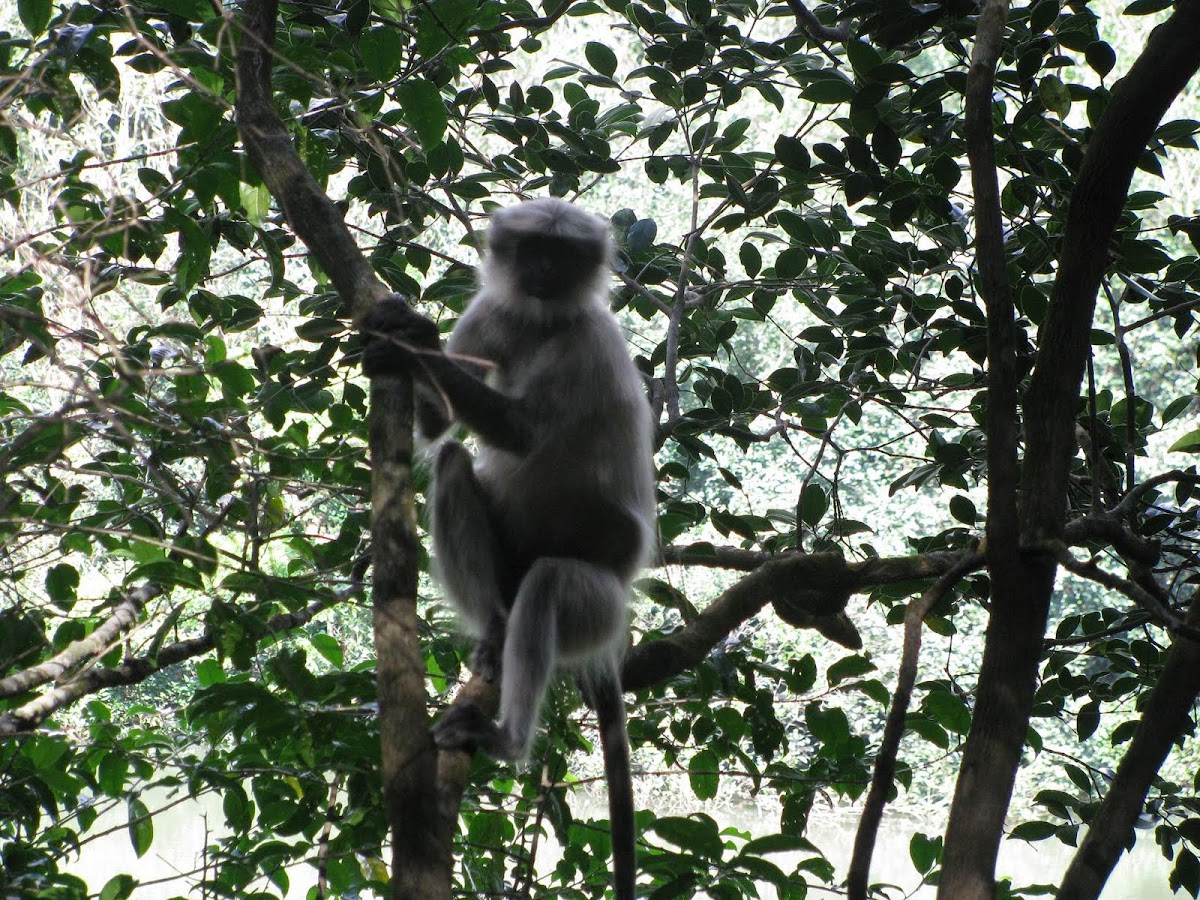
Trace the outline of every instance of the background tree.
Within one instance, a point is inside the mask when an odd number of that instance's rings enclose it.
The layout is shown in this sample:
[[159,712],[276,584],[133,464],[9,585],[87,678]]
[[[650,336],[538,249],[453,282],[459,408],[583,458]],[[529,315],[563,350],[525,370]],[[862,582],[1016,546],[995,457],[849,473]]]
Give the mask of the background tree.
[[[615,296],[659,422],[661,566],[643,580],[626,678],[636,759],[659,782],[687,782],[697,810],[720,793],[777,797],[771,832],[750,837],[689,809],[641,810],[643,883],[658,896],[805,896],[810,886],[843,884],[854,898],[881,892],[869,865],[883,807],[901,786],[912,803],[929,794],[943,754],[959,772],[945,835],[913,834],[911,861],[948,898],[1047,893],[994,881],[1001,837],[1084,839],[1057,895],[1095,897],[1144,814],[1173,865],[1169,885],[1200,896],[1193,712],[1200,624],[1190,603],[1196,550],[1195,453],[1193,332],[1198,283],[1194,121],[1168,113],[1200,63],[1196,1],[1137,0],[1125,10],[1041,0],[1029,6],[706,2],[528,4],[466,0],[229,7],[192,0],[62,5],[21,0],[0,47],[0,191],[6,264],[0,279],[3,600],[0,615],[0,880],[13,896],[87,896],[71,861],[107,809],[121,804],[137,854],[150,850],[158,811],[185,798],[219,798],[222,822],[179,894],[283,895],[297,873],[314,894],[597,896],[608,883],[606,829],[578,814],[578,781],[595,777],[587,719],[569,687],[555,689],[535,764],[526,774],[459,754],[436,760],[423,735],[468,672],[410,533],[406,388],[360,378],[351,319],[387,290],[411,297],[449,329],[470,293],[482,221],[493,204],[550,192],[611,216],[620,249]],[[816,802],[866,800],[849,872],[837,870],[804,834]],[[359,599],[372,560],[376,655]],[[1012,798],[1022,763],[1050,785]],[[114,872],[101,895],[130,896],[135,876]],[[535,865],[547,831],[563,849],[556,865]],[[936,665],[918,658],[923,626],[942,651]],[[418,514],[425,471],[414,470]]]

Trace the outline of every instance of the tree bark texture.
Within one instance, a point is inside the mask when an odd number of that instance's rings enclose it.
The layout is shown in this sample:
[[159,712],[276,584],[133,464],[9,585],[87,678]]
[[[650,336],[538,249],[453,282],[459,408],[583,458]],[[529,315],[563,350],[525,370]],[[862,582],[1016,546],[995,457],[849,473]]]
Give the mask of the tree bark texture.
[[[1124,79],[1118,83],[1088,145],[1072,196],[1051,302],[1039,336],[1040,352],[1025,400],[1024,432],[1027,444],[1020,491],[1020,539],[1023,547],[1062,538],[1065,526],[1068,473],[1075,454],[1075,425],[1097,291],[1108,261],[1109,242],[1121,212],[1135,167],[1167,108],[1200,65],[1200,1],[1180,0],[1172,17],[1152,34],[1145,48]],[[1056,569],[1053,559],[1024,551],[1003,564],[1003,580],[993,582],[992,604],[974,712],[947,829],[939,896],[945,900],[991,900],[995,890],[995,864],[1030,715]]]
[[[428,733],[423,660],[417,626],[418,554],[411,481],[413,402],[411,381],[405,377],[373,378],[370,399],[370,455],[372,467],[372,551],[379,720],[384,804],[392,834],[392,897],[398,900],[439,900],[450,897],[453,822],[439,815],[435,750]],[[277,0],[247,0],[237,50],[237,118],[245,149],[293,229],[328,274],[355,322],[389,292],[363,256],[337,208],[302,163],[274,103],[270,81],[274,52]]]

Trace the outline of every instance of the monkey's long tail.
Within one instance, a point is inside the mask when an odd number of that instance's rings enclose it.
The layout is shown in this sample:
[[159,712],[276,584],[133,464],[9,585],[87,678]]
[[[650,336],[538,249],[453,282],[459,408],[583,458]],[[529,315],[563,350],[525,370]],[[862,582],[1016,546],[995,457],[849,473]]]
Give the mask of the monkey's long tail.
[[596,711],[607,783],[613,862],[614,887],[616,900],[634,900],[636,873],[635,827],[630,755],[624,701],[616,672],[588,679],[585,691],[590,704]]

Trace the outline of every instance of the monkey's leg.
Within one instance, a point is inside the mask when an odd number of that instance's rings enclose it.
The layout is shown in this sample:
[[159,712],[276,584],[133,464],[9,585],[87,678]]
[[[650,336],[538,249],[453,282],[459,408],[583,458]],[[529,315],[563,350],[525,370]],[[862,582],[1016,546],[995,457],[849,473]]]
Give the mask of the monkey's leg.
[[505,611],[500,583],[501,554],[487,497],[474,474],[470,455],[460,442],[446,442],[436,456],[432,497],[432,530],[438,565],[438,576],[469,632],[478,641],[471,665],[481,677],[494,682],[498,677],[505,626]]
[[522,581],[509,618],[503,653],[499,727],[501,757],[520,761],[527,756],[532,743],[546,687],[557,663],[586,664],[590,659],[601,665],[612,665],[628,625],[625,616],[626,588],[619,578],[608,569],[569,558],[542,558],[535,563]]
[[595,665],[613,666],[627,627],[625,615],[625,585],[610,570],[571,558],[541,558],[533,565],[521,583],[507,622],[501,670],[500,723],[489,721],[475,707],[454,707],[435,724],[432,736],[442,748],[477,747],[495,758],[519,762],[528,755],[545,691],[557,663],[585,665],[591,659]]

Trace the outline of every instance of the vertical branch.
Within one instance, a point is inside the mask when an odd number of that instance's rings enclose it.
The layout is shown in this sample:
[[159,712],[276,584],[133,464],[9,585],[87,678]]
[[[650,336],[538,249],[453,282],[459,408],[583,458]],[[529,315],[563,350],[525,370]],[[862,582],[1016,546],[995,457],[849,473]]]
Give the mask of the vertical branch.
[[847,900],[866,900],[868,895],[870,866],[879,829],[888,797],[894,786],[895,764],[918,671],[923,622],[935,605],[939,603],[961,578],[982,563],[979,553],[967,553],[920,596],[910,601],[905,612],[902,654],[896,685],[855,841],[847,879]]
[[[1097,292],[1108,260],[1108,248],[1138,160],[1167,108],[1200,65],[1200,0],[1178,0],[1171,18],[1153,32],[1140,56],[1115,89],[1087,147],[1071,198],[1053,294],[1039,337],[1041,352],[1032,375],[1024,407],[1025,459],[1021,474],[1019,517],[1021,546],[1032,547],[1061,537],[1065,523],[1068,476],[1075,449],[1075,426]],[[971,730],[966,744],[948,824],[939,897],[954,900],[990,900],[995,894],[995,862],[1028,725],[1056,570],[1055,560],[1044,555],[1016,552],[1009,568],[995,564],[988,546],[989,563],[1006,581],[995,585]]]
[[1091,474],[1090,482],[1091,504],[1092,510],[1100,510],[1105,502],[1102,492],[1101,468],[1103,461],[1098,451],[1098,441],[1097,430],[1098,414],[1096,400],[1096,389],[1094,367],[1094,354],[1089,354],[1086,365],[1088,384],[1088,423],[1086,444],[1081,438],[1079,443],[1084,444],[1085,455]]
[[1017,372],[1014,301],[1007,275],[1003,241],[1003,224],[996,164],[993,119],[993,93],[1009,0],[988,0],[981,7],[965,97],[965,131],[974,197],[977,285],[986,307],[988,376],[986,429],[988,473],[987,550],[989,571],[1011,561],[1017,550]]
[[[1019,557],[1017,431],[1017,394],[1014,305],[1003,252],[1003,223],[994,147],[993,102],[995,75],[1002,49],[1008,0],[985,0],[981,8],[968,78],[965,105],[965,129],[975,202],[977,284],[986,307],[988,368],[987,419],[988,501],[985,548],[993,604],[987,632],[984,669],[980,676],[979,696],[987,697],[989,684],[1006,684],[1015,678],[1005,667],[1006,657],[993,655],[988,669],[988,650],[1032,628],[1006,620],[1004,609],[1020,609],[1024,602],[1023,574]],[[946,831],[943,875],[938,897],[977,900],[991,896],[995,856],[1012,788],[1007,769],[1019,762],[1025,731],[1021,720],[1023,701],[1011,705],[1012,696],[1003,694],[993,708],[975,710]],[[995,792],[987,803],[976,802],[988,792]]]
[[1137,394],[1134,376],[1132,355],[1125,337],[1126,331],[1121,322],[1120,315],[1121,300],[1130,293],[1131,289],[1127,287],[1120,300],[1105,283],[1105,292],[1113,319],[1114,335],[1120,363],[1125,392],[1126,405],[1125,454],[1126,467],[1125,490],[1131,489],[1137,483],[1135,470],[1136,450],[1135,446],[1137,426],[1136,407]]
[[[411,480],[413,401],[411,382],[407,378],[383,377],[372,380],[370,399],[370,454],[372,469],[372,540],[375,634],[384,803],[392,834],[392,896],[398,900],[438,900],[448,898],[452,864],[451,831],[438,811],[434,748],[429,737],[425,704],[424,663],[418,639],[416,605],[418,558]],[[339,211],[304,166],[275,107],[270,82],[278,0],[246,0],[237,52],[237,119],[245,149],[292,228],[328,274],[356,322],[376,302],[390,294],[359,250]]]
[[396,900],[437,900],[449,897],[452,864],[451,841],[452,830],[438,813],[435,749],[430,738],[425,699],[425,664],[419,640],[416,598],[418,559],[411,481],[413,394],[408,378],[375,377],[371,385],[370,451],[372,472],[371,521],[375,641],[384,802],[392,834],[392,897]]

